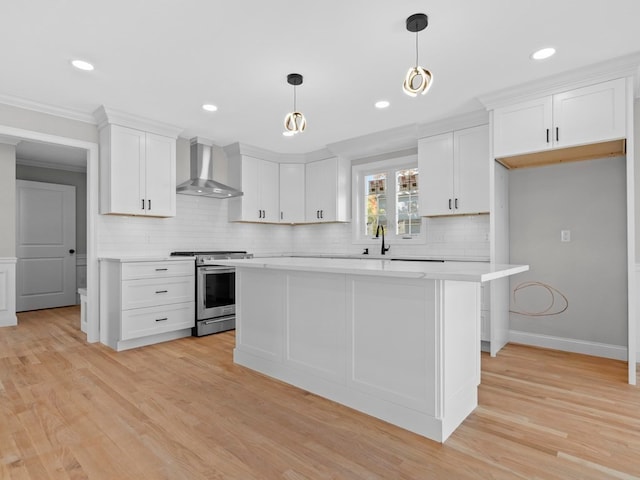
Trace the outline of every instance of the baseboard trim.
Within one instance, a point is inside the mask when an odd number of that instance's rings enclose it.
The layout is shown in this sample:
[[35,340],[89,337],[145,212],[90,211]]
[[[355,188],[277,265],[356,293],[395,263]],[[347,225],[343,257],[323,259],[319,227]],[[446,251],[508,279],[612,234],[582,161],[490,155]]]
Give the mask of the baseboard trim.
[[534,334],[526,332],[509,330],[509,341],[515,343],[558,350],[595,356],[619,360],[627,361],[627,347],[620,346],[567,338],[551,336],[540,334]]

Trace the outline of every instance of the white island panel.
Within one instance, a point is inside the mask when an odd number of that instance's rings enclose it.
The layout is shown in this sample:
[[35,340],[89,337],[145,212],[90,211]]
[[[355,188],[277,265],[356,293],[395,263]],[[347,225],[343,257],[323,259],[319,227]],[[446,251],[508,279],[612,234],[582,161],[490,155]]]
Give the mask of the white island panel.
[[236,340],[238,345],[242,345],[242,349],[251,354],[269,360],[281,362],[283,357],[284,334],[285,298],[283,294],[285,290],[286,278],[284,273],[258,270],[245,271],[239,269],[236,273],[236,290],[236,313],[237,319],[242,318],[242,322],[236,321]]
[[351,345],[350,362],[350,381],[353,387],[370,394],[435,416],[436,400],[432,386],[436,380],[436,352],[431,346],[435,345],[437,335],[435,322],[427,320],[435,315],[435,281],[418,282],[396,279],[383,279],[376,277],[351,277],[351,314],[348,319]]
[[219,261],[236,267],[237,313],[237,343],[233,353],[235,362],[389,422],[439,442],[444,442],[477,405],[477,387],[480,381],[480,282],[525,271],[527,266],[452,263],[449,268],[441,264],[341,259],[300,259],[272,258],[263,259]]
[[318,375],[344,383],[345,377],[345,335],[346,295],[344,275],[326,274],[309,274],[301,272],[287,274],[287,282],[286,349],[286,360],[294,367],[300,368]]

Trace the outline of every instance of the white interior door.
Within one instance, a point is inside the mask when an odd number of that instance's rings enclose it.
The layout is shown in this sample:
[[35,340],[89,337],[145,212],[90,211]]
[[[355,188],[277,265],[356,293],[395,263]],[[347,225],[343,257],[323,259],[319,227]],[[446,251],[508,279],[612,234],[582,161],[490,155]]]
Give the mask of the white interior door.
[[29,181],[16,180],[16,250],[17,259],[16,281],[16,311],[24,311],[72,305],[76,303],[75,212],[75,187],[71,186]]

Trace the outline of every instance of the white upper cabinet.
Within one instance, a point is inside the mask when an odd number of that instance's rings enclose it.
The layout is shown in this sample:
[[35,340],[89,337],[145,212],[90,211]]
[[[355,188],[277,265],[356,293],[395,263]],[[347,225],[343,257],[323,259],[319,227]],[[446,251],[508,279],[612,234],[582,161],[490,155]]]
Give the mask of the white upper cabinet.
[[499,158],[547,150],[554,148],[563,148],[625,138],[626,132],[626,116],[625,101],[626,95],[625,78],[613,80],[495,109],[493,114],[494,130],[494,157]]
[[420,211],[422,216],[433,216],[486,213],[489,209],[489,130],[487,125],[484,125],[420,139],[418,143],[418,166],[420,174]]
[[165,217],[175,216],[176,174],[176,139],[114,124],[109,124],[100,129],[101,181],[101,214],[143,215]]
[[242,154],[240,161],[229,162],[229,178],[231,184],[242,190],[242,196],[229,199],[229,221],[235,221],[265,223],[278,223],[280,218],[279,203],[279,169],[277,163],[264,160]]
[[350,178],[350,166],[348,161],[336,157],[323,160],[306,163],[306,221],[315,223],[330,222],[350,222],[350,203],[351,197]]
[[305,222],[305,164],[299,163],[283,164],[279,165],[280,203],[280,223],[301,223]]

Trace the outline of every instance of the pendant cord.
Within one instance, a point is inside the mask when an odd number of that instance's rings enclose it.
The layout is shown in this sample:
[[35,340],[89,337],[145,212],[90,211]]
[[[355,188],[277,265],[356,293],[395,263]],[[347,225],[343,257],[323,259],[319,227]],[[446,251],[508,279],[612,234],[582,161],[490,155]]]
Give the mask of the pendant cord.
[[419,64],[418,51],[419,47],[418,40],[418,32],[416,32],[416,59],[415,66],[417,67]]

